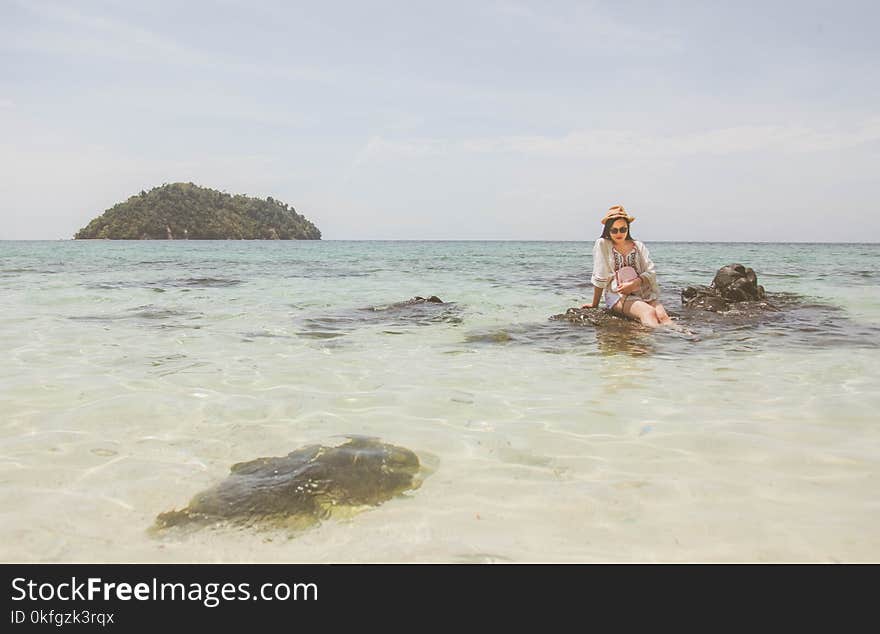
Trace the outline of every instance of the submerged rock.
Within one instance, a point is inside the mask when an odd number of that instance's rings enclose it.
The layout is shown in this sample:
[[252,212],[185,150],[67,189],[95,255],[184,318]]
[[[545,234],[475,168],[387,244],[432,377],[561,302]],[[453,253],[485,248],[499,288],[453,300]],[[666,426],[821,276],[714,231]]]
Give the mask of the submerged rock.
[[715,312],[726,312],[730,310],[733,304],[744,302],[752,302],[756,303],[754,307],[772,310],[777,309],[765,301],[766,295],[763,286],[757,285],[757,277],[753,269],[744,266],[740,264],[729,264],[718,270],[710,286],[698,285],[688,287],[682,290],[681,295],[682,304],[686,307],[700,309]]
[[608,324],[617,324],[624,322],[637,323],[619,314],[604,308],[579,308],[571,307],[564,313],[550,316],[549,319],[555,321],[567,321],[577,325],[581,325],[602,326]]
[[434,295],[427,298],[419,296],[416,296],[408,300],[397,302],[389,305],[371,306],[365,310],[378,311],[382,311],[422,304],[444,304],[443,300]]
[[339,337],[365,326],[384,326],[387,334],[398,334],[412,326],[424,326],[442,323],[456,325],[462,323],[461,306],[453,302],[445,302],[436,296],[432,295],[426,298],[419,296],[403,301],[393,303],[346,309],[326,315],[309,317],[300,320],[304,328],[299,332],[302,336],[319,339],[331,339]]
[[229,523],[239,525],[264,525],[294,528],[305,528],[337,512],[354,512],[365,506],[376,506],[407,490],[418,488],[419,458],[409,449],[385,443],[373,438],[351,437],[346,443],[335,447],[313,445],[296,450],[283,457],[267,457],[233,465],[227,478],[215,486],[196,495],[185,509],[158,514],[154,529],[161,530],[177,526],[199,527],[217,523]]
[[[654,344],[651,329],[644,326],[636,321],[604,308],[573,308],[568,309],[565,313],[553,315],[548,319],[552,321],[565,322],[579,326],[591,326],[595,335],[595,341],[599,351],[602,355],[624,353],[634,356],[649,354],[654,351]],[[576,339],[569,344],[577,345]],[[576,328],[569,330],[576,331],[583,329]]]

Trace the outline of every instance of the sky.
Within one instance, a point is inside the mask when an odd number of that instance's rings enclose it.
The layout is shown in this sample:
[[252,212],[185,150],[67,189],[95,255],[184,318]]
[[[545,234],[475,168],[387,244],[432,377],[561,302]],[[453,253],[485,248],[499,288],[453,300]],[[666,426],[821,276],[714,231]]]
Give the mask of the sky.
[[609,206],[622,203],[635,216],[634,233],[641,240],[880,242],[880,22],[880,3],[835,1],[567,2],[468,1],[320,2],[241,0],[216,1],[0,0],[0,239],[66,239],[106,209],[143,190],[175,181],[284,201],[317,225],[326,239],[449,239],[594,240],[601,231],[600,219]]

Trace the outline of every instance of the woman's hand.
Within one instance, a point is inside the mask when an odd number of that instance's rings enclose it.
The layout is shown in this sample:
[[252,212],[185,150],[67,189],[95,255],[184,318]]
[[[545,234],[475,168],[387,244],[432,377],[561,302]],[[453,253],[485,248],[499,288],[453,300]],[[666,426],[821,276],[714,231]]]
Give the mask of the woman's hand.
[[639,288],[636,281],[631,281],[620,285],[617,290],[618,294],[623,295],[628,295],[632,293]]
[[594,303],[592,304],[585,304],[580,308],[583,309],[590,309],[598,307],[598,303]]
[[635,279],[620,285],[617,292],[622,295],[628,295],[641,288],[641,278],[637,278]]

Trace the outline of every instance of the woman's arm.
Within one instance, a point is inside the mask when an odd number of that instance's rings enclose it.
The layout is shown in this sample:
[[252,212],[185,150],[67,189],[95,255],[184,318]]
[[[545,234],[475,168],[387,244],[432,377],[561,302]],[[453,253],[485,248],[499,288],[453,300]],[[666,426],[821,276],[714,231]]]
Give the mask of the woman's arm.
[[613,278],[613,272],[610,267],[609,257],[603,244],[605,239],[599,237],[594,245],[592,257],[593,257],[593,269],[591,279],[592,285],[601,289],[605,289],[610,283]]
[[581,308],[596,308],[599,304],[600,299],[604,289],[594,286],[593,289],[594,289],[592,303],[584,306]]
[[608,258],[605,252],[603,238],[599,238],[595,242],[592,255],[593,259],[593,269],[591,277],[591,282],[593,286],[593,296],[592,303],[583,307],[595,308],[599,305],[599,301],[604,290],[610,283],[613,278],[613,273],[609,267]]
[[642,243],[638,243],[639,250],[639,254],[642,260],[643,270],[639,277],[640,283],[645,283],[651,287],[656,286],[656,273],[655,266],[650,257],[649,249]]

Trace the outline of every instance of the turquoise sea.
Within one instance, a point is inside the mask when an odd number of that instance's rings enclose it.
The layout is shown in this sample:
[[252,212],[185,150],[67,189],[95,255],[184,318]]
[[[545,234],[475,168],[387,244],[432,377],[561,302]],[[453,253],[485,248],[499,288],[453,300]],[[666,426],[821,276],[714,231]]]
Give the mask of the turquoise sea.
[[[809,561],[878,561],[880,552],[880,244],[649,243],[665,304],[695,335],[627,327],[602,330],[547,319],[590,300],[591,242],[320,242],[61,241],[0,243],[0,561],[158,562]],[[263,456],[280,456],[309,443],[337,443],[346,435],[371,435],[418,452],[427,471],[421,488],[347,519],[329,520],[299,534],[221,527],[158,539],[147,532],[157,513],[184,506],[194,494],[225,478],[232,464]],[[758,320],[688,314],[678,295],[686,284],[708,284],[719,267],[735,261],[751,267],[780,310]],[[448,304],[405,307],[392,305],[415,296],[437,295]]]

